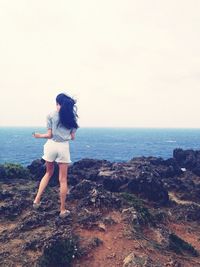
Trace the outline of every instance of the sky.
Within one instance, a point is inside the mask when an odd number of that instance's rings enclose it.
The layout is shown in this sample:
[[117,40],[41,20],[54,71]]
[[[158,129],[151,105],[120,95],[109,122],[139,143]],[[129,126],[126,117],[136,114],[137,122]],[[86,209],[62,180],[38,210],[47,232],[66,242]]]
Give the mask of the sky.
[[55,98],[58,93],[64,92],[77,99],[77,103],[80,127],[173,127],[200,128],[200,0],[139,0],[103,0],[99,1],[89,0],[28,0],[0,0],[0,119],[0,126],[46,126],[46,114],[55,109]]

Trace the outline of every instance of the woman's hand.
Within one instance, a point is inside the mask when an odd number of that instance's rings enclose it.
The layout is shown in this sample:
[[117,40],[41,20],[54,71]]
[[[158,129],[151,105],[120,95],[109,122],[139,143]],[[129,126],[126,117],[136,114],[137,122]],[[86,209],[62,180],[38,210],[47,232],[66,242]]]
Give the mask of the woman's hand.
[[33,137],[37,138],[41,138],[41,134],[39,133],[37,133],[33,132],[32,135],[33,133]]
[[48,139],[52,138],[52,130],[50,129],[48,129],[47,133],[41,134],[42,133],[37,133],[33,132],[32,135],[33,133],[33,137],[38,138],[48,138]]
[[71,135],[71,140],[74,140],[75,138],[75,132],[72,132]]

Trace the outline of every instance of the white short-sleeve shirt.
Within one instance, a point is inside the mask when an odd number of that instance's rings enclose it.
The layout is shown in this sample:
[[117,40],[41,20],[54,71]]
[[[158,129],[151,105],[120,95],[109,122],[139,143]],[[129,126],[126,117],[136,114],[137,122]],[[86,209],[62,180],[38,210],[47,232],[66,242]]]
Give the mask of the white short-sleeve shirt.
[[71,139],[71,133],[76,131],[76,129],[75,128],[69,129],[66,128],[59,123],[59,113],[56,111],[55,111],[51,113],[47,116],[47,129],[52,129],[52,140],[56,141],[57,142],[65,142]]

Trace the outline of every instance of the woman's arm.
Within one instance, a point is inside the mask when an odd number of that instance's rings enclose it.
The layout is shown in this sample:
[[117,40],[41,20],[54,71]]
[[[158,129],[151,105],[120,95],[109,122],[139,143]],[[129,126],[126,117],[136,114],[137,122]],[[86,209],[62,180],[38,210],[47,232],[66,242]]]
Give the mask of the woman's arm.
[[33,133],[33,136],[36,138],[48,138],[48,139],[52,138],[52,129],[48,129],[47,131],[48,132],[43,134],[39,133]]
[[71,132],[71,140],[74,140],[75,138],[75,132]]

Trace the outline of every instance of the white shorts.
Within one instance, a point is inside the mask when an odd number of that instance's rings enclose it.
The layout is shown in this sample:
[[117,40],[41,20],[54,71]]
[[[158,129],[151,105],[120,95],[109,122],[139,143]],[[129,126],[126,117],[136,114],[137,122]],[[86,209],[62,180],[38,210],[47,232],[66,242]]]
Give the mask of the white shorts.
[[50,139],[45,143],[44,148],[44,154],[42,158],[46,161],[50,162],[54,162],[55,161],[58,163],[71,163],[69,147],[69,143],[68,141],[64,142],[57,142]]

